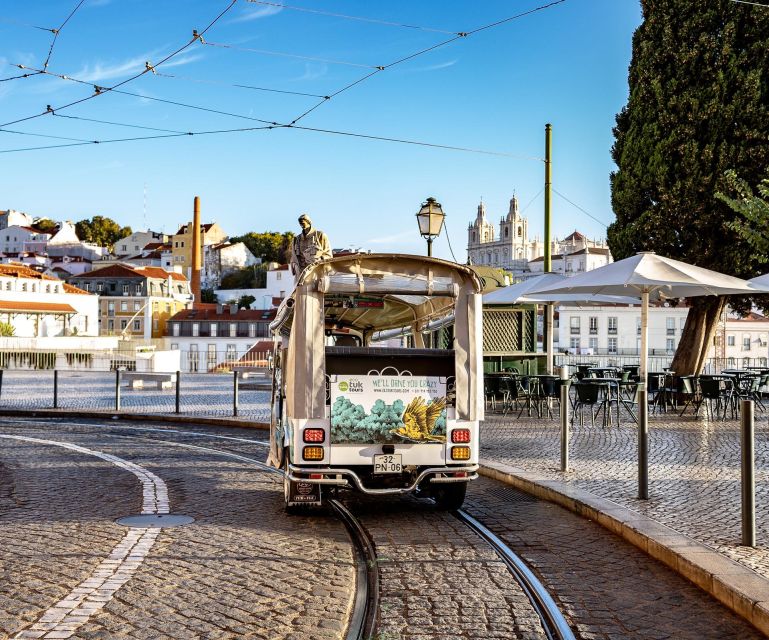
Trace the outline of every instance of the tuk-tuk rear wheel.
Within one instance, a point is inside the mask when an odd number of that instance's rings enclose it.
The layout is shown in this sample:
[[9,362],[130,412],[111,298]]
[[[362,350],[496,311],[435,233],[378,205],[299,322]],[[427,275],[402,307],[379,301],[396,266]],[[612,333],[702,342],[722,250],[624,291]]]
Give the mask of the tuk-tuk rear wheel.
[[433,484],[430,490],[431,495],[438,508],[445,510],[455,510],[460,509],[465,499],[467,488],[467,482],[458,482],[460,483],[440,484]]

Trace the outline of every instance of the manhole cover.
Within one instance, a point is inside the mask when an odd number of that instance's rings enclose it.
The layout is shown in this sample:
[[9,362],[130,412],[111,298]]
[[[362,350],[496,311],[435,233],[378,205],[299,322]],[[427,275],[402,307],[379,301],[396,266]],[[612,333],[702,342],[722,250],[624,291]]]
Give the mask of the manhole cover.
[[116,520],[117,523],[128,527],[141,528],[160,528],[182,526],[194,522],[194,518],[189,516],[168,514],[143,514],[123,517]]

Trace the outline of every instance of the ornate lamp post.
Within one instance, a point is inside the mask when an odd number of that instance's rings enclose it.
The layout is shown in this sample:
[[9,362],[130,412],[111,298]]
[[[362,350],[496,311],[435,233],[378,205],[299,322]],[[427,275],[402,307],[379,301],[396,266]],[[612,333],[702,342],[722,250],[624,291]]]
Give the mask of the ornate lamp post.
[[430,197],[422,205],[419,211],[416,215],[419,227],[420,234],[427,240],[427,253],[428,257],[432,257],[432,242],[434,238],[439,236],[444,223],[445,215],[440,204],[434,198]]

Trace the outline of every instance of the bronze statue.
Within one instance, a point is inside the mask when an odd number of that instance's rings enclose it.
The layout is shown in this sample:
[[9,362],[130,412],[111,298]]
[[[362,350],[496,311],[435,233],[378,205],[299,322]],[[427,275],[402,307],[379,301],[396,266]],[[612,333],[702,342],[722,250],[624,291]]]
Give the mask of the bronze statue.
[[302,232],[295,236],[293,240],[291,255],[291,272],[298,277],[307,266],[332,257],[332,252],[327,235],[321,231],[313,228],[311,219],[306,214],[302,214],[298,219]]

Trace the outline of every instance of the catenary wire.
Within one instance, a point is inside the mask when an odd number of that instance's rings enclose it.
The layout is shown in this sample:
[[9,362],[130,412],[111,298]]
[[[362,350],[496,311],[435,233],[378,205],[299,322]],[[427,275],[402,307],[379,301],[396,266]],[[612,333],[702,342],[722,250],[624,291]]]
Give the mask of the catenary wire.
[[597,218],[581,207],[553,188],[552,191],[568,203],[570,204],[596,222],[600,224],[605,227],[608,227],[607,223]]
[[130,123],[122,123],[78,116],[65,115],[54,113],[53,116],[63,118],[74,120],[117,126],[168,133],[173,133],[186,134],[187,132],[177,130],[173,130],[134,124]]
[[79,138],[75,138],[44,134],[14,130],[4,129],[0,129],[0,133],[8,133],[12,134],[29,136],[46,138],[82,142],[87,143],[94,142],[91,140],[87,140]]
[[85,0],[80,0],[72,10],[61,25],[57,29],[52,30],[53,36],[48,53],[42,68],[47,69],[48,65],[58,38],[61,32],[66,25],[82,5],[84,4]]
[[[134,75],[110,87],[104,87],[89,96],[80,99],[53,109],[53,111],[59,111],[87,101],[104,94],[113,91],[117,88],[125,85],[144,75],[153,69],[163,64],[188,48],[199,39],[219,21],[236,4],[237,0],[231,0],[229,5],[222,11],[200,32],[194,30],[193,35],[189,42],[175,50],[153,65],[147,65],[145,69]],[[12,121],[0,124],[0,128],[37,118],[50,113],[52,110],[50,107],[40,113]]]
[[769,4],[766,4],[744,0],[732,0],[732,2],[749,5],[757,6],[767,8],[769,8]]
[[374,67],[374,71],[352,82],[326,97],[291,121],[294,124],[308,115],[333,98],[367,80],[375,75],[402,63],[448,45],[460,39],[532,14],[562,3],[567,0],[555,0],[547,4],[538,6],[532,9],[483,26],[467,32],[459,32],[452,37],[421,50],[403,57],[385,65]]
[[[116,94],[134,97],[151,101],[155,101],[163,103],[206,112],[259,122],[264,124],[277,125],[280,123],[272,121],[214,109],[167,99],[150,96],[113,88],[111,91]],[[107,89],[81,79],[49,71],[36,69],[23,65],[19,64],[15,65],[21,69],[27,69],[64,80],[93,87],[97,93],[107,91]],[[49,106],[46,113],[58,115],[58,110]]]
[[446,237],[448,244],[448,246],[454,262],[457,262],[451,243],[449,230],[444,216],[444,222],[443,220],[444,227],[446,231]]
[[389,26],[412,29],[445,34],[455,34],[456,32],[429,27],[386,21],[378,19],[343,14],[289,5],[261,0],[246,0],[250,3],[280,8],[326,16]]
[[276,89],[244,84],[230,83],[215,80],[201,79],[193,78],[186,76],[156,72],[156,76],[164,78],[175,79],[190,82],[220,86],[224,86],[247,89],[258,91],[300,96],[318,98],[325,98],[325,96],[318,94]]
[[245,47],[224,43],[220,43],[205,41],[201,41],[204,45],[213,47],[230,49],[238,51],[256,53],[266,55],[282,57],[286,57],[329,64],[357,67],[358,68],[376,68],[375,65],[366,64],[308,56],[278,51]]
[[536,200],[543,193],[544,189],[544,187],[542,187],[538,193],[529,201],[527,205],[520,210],[520,214],[522,215]]
[[19,25],[51,33],[55,33],[57,29],[48,27],[44,27],[10,18],[4,16],[0,16],[0,22]]

